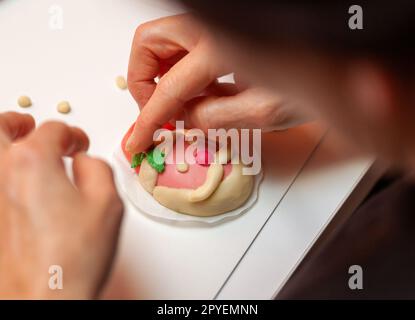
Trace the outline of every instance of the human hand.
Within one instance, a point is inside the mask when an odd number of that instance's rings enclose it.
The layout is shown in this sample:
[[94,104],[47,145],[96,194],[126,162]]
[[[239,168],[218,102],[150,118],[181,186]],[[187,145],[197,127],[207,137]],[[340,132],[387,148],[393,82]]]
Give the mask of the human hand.
[[[4,298],[81,298],[95,298],[108,275],[116,248],[123,207],[114,185],[111,169],[103,161],[90,157],[83,153],[88,147],[88,139],[84,132],[79,129],[56,122],[47,122],[34,131],[34,121],[32,117],[15,113],[0,114],[0,283],[0,296]],[[53,265],[61,266],[63,273],[63,290],[53,290],[49,289],[49,268]],[[62,156],[73,156],[74,183],[71,182],[66,174]]]
[[[141,110],[133,132],[127,144],[127,150],[133,153],[143,151],[153,143],[153,133],[165,123],[173,119],[184,119],[186,127],[196,127],[205,131],[209,128],[260,128],[267,131],[287,128],[307,121],[308,117],[302,114],[295,104],[286,102],[277,94],[269,92],[262,88],[254,87],[235,77],[235,84],[216,82],[218,78],[231,72],[223,61],[210,34],[187,13],[151,21],[139,26],[134,37],[130,59],[128,78],[129,90],[139,105]],[[158,83],[153,79],[161,77]]]

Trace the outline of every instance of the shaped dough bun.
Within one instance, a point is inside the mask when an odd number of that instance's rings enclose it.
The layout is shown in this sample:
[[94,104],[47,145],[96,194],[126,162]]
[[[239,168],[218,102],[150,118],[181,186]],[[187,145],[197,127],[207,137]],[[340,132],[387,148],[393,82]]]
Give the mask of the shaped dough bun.
[[[190,164],[185,164],[185,171],[183,168],[183,163],[176,163],[174,156],[175,152],[175,145],[172,150],[165,156],[170,158],[165,164],[164,171],[160,173],[155,170],[145,158],[142,162],[141,165],[134,169],[138,177],[138,183],[158,201],[162,205],[170,209],[180,213],[196,216],[213,216],[225,213],[233,210],[243,205],[252,193],[254,185],[254,176],[242,174],[243,164],[231,164],[228,157],[228,163],[223,165],[217,162],[207,163],[202,163],[198,162]],[[132,155],[125,150],[125,144],[132,131],[133,125],[125,136],[122,142],[122,148],[127,160],[131,163],[132,159]],[[185,149],[191,145],[186,142],[185,143]]]

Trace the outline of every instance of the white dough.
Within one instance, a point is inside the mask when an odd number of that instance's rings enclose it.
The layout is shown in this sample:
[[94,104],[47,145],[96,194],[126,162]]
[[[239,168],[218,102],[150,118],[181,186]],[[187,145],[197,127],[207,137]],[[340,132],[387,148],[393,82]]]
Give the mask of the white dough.
[[143,187],[147,192],[152,193],[156,185],[158,176],[158,172],[148,163],[147,159],[144,159],[141,164],[138,176],[139,181]]

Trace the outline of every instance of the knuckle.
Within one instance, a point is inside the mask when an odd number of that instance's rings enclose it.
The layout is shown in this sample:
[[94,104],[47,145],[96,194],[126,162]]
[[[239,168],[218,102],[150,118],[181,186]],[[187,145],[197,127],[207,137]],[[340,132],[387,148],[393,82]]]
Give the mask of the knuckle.
[[61,122],[55,121],[51,121],[43,124],[39,127],[38,132],[41,132],[44,136],[48,135],[48,139],[52,139],[58,141],[62,148],[66,150],[71,144],[73,135],[72,134],[70,127],[65,124]]
[[153,27],[152,28],[153,24],[150,20],[150,22],[146,22],[139,25],[136,29],[134,37],[134,42],[136,43],[140,43],[144,42],[149,39],[152,33]]
[[[190,110],[188,115],[191,120],[190,119],[191,124],[205,132],[207,132],[208,129],[213,128],[217,128],[218,123],[216,121],[216,117],[212,116],[210,113],[210,108],[207,107],[203,104],[199,104]],[[187,112],[187,110],[184,111]]]
[[39,126],[38,132],[49,132],[55,136],[63,136],[68,135],[70,131],[69,127],[65,124],[61,122],[57,121],[49,121]]
[[29,142],[31,143],[26,143],[15,147],[10,149],[9,156],[9,160],[11,165],[18,168],[24,168],[42,162],[44,158],[44,152],[43,148],[40,144],[33,142]]
[[2,160],[4,163],[3,167],[6,168],[8,172],[19,170],[17,171],[26,172],[32,170],[37,170],[41,167],[44,162],[45,156],[42,146],[35,143],[26,143],[17,145],[10,149]]
[[266,104],[257,109],[260,110],[254,114],[253,118],[256,124],[265,127],[271,126],[284,120],[284,116],[285,118],[284,114],[281,109],[275,107],[271,105]]
[[285,108],[280,107],[270,112],[269,120],[267,125],[270,127],[275,127],[282,128],[286,126],[289,122],[291,120],[289,114]]

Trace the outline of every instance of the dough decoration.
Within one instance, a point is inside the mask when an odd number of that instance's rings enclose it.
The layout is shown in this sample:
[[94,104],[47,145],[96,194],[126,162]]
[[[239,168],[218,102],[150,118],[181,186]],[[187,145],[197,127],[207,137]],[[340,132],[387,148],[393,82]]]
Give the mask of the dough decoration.
[[71,107],[68,101],[63,101],[59,103],[58,102],[57,108],[58,112],[64,114],[66,114],[70,112],[71,111]]
[[31,106],[32,106],[32,102],[30,98],[31,97],[25,96],[20,96],[17,101],[19,106],[22,108],[27,108]]
[[[162,205],[177,212],[195,216],[215,216],[235,209],[243,205],[252,193],[254,185],[254,176],[241,174],[244,166],[241,162],[235,164],[231,162],[231,149],[227,147],[211,152],[211,148],[199,148],[193,153],[194,157],[193,164],[175,160],[176,143],[173,143],[173,150],[167,150],[154,147],[144,153],[137,154],[133,156],[126,151],[125,145],[133,129],[133,125],[122,140],[122,149],[125,156],[137,174],[138,183]],[[164,129],[173,131],[174,137],[181,133],[177,132],[171,125],[164,125]],[[185,150],[193,143],[184,142]]]
[[189,165],[186,163],[177,163],[176,166],[177,171],[183,173],[187,172],[188,171]]
[[115,80],[115,82],[118,88],[122,90],[126,90],[128,87],[126,79],[122,76],[117,76]]

